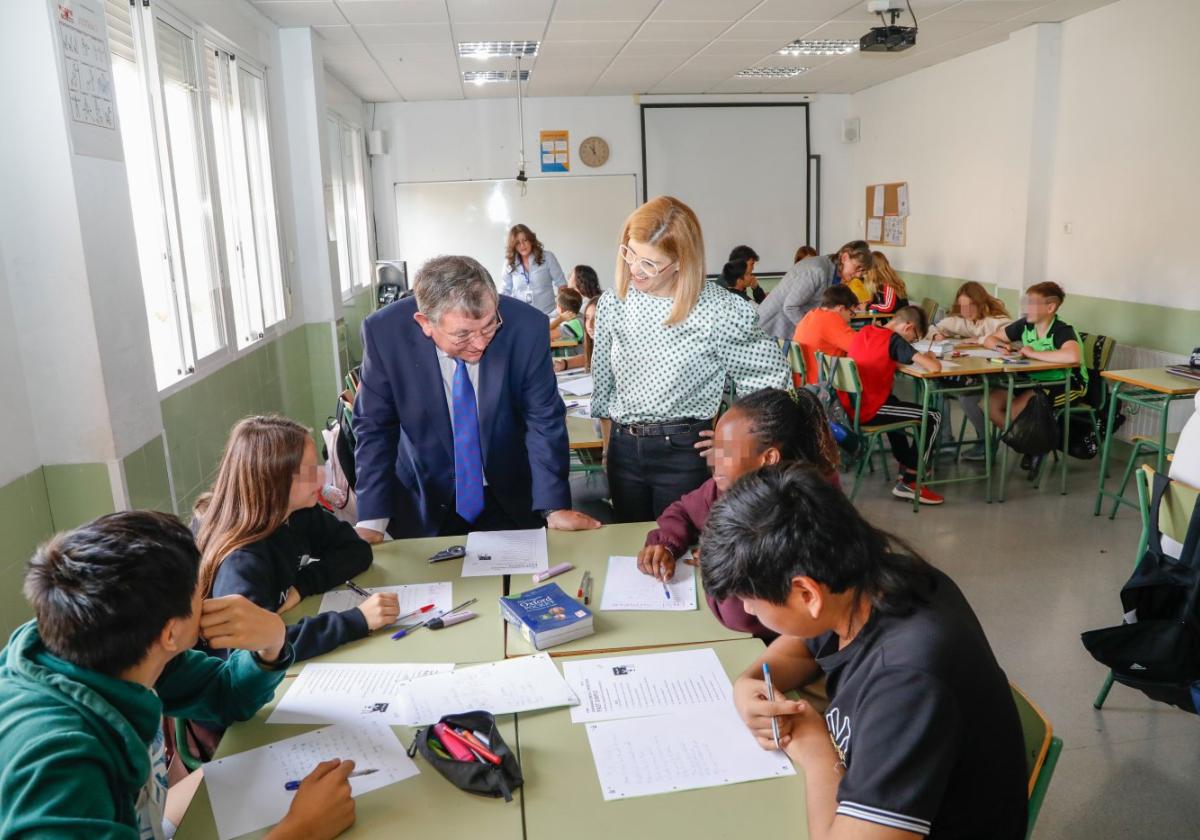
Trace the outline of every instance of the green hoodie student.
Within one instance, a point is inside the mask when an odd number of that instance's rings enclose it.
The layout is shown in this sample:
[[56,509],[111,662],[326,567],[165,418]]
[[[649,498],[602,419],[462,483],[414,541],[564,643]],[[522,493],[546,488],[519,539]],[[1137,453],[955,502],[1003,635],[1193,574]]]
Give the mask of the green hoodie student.
[[[281,618],[239,596],[202,601],[198,582],[199,556],[189,531],[174,516],[136,511],[109,515],[50,540],[31,559],[24,589],[37,617],[16,630],[0,655],[0,836],[7,838],[162,838],[173,829],[162,825],[167,794],[161,720],[165,714],[230,722],[249,718],[271,698],[293,657]],[[332,838],[354,822],[354,808],[347,777],[354,763],[329,761],[305,779],[284,819],[267,836],[271,838]],[[201,633],[213,647],[237,649],[226,661],[192,649]]]

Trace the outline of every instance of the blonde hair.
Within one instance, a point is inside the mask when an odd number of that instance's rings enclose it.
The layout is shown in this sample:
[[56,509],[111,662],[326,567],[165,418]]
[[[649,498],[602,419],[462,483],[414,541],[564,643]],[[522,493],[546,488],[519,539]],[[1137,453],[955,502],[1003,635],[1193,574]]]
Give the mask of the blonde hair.
[[898,296],[904,298],[908,297],[906,285],[903,280],[893,268],[884,253],[873,250],[871,267],[865,271],[862,278],[865,286],[872,295],[882,292],[884,288],[889,286],[895,289]]
[[983,285],[975,281],[967,281],[955,292],[954,303],[950,311],[954,315],[962,317],[962,313],[958,302],[960,298],[965,296],[973,302],[977,310],[979,319],[982,320],[987,317],[1000,317],[1009,318],[1010,316],[1003,302],[986,291]]
[[[622,229],[620,244],[625,245],[632,239],[652,245],[677,264],[677,276],[673,292],[673,304],[664,325],[668,326],[680,323],[689,316],[705,285],[704,248],[700,224],[694,212],[678,199],[668,196],[659,196],[645,203],[629,216]],[[619,299],[625,299],[631,282],[630,269],[623,259],[616,260],[615,291]]]
[[193,514],[200,519],[196,542],[201,554],[200,577],[205,595],[209,594],[220,563],[233,551],[264,538],[282,526],[286,520],[293,478],[300,469],[310,431],[300,424],[278,415],[248,417],[239,422],[231,432],[212,489],[197,499]]

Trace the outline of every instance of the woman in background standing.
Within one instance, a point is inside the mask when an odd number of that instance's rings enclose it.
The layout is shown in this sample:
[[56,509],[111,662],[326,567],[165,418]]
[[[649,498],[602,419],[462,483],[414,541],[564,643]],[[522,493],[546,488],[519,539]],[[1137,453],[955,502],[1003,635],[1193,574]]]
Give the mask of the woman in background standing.
[[556,256],[544,247],[532,230],[524,224],[516,224],[510,230],[507,238],[505,263],[499,286],[500,293],[523,301],[553,318],[556,312],[556,290],[567,283]]

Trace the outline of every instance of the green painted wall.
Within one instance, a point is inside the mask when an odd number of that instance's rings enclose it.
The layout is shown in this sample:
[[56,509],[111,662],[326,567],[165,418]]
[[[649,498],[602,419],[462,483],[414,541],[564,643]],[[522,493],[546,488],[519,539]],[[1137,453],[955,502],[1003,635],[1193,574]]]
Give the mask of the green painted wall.
[[344,303],[343,312],[346,333],[345,337],[351,367],[357,366],[362,360],[361,326],[364,319],[374,311],[374,289],[369,287],[356,294],[349,300]]
[[67,530],[78,526],[115,509],[108,467],[100,462],[87,464],[45,465],[42,469],[54,530]]
[[173,512],[173,502],[168,479],[163,437],[158,435],[142,447],[129,455],[122,462],[131,508],[155,510],[166,512]]
[[0,543],[0,634],[4,640],[16,626],[32,616],[21,591],[27,561],[37,546],[55,532],[43,467],[0,487],[0,534],[4,535]]

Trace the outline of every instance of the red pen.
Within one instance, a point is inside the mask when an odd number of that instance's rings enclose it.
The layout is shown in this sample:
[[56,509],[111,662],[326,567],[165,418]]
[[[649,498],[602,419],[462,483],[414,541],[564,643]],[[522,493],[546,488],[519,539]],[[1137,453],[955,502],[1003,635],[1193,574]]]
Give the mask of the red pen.
[[394,623],[399,623],[416,616],[427,612],[433,609],[437,605],[430,603],[419,608],[403,616],[398,617]]
[[474,734],[463,728],[455,728],[453,731],[464,741],[465,741],[470,749],[487,761],[495,765],[501,765],[501,759],[487,748]]

